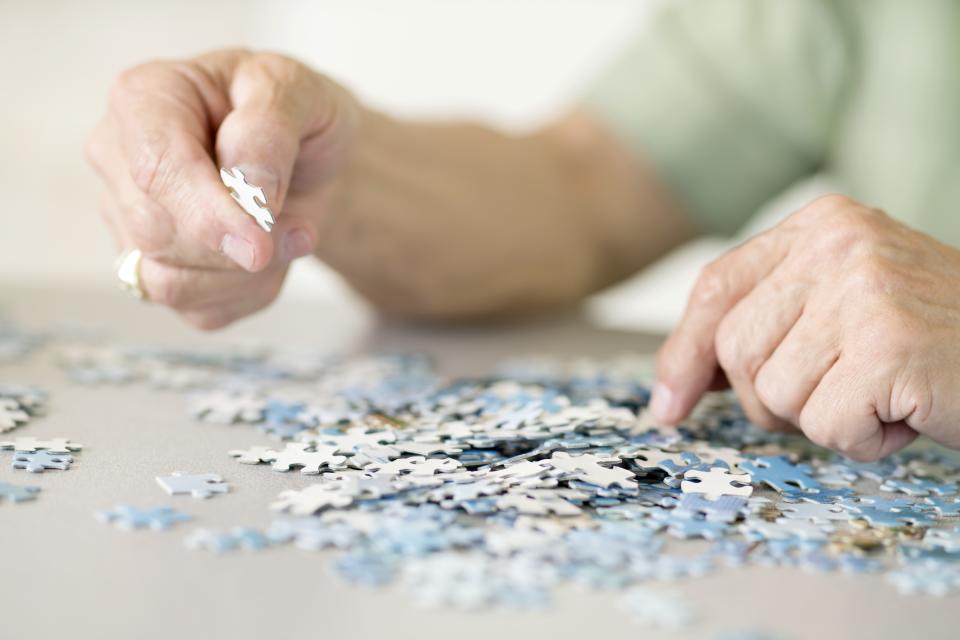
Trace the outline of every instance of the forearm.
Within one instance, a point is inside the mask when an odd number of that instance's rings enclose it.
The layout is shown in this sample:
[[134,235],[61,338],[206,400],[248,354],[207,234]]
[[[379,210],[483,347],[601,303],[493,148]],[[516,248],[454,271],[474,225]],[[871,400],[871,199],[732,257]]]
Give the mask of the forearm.
[[516,313],[571,303],[641,267],[694,233],[657,184],[613,140],[579,116],[532,135],[513,137],[474,125],[408,123],[365,111],[351,154],[333,185],[330,204],[321,222],[317,255],[339,271],[363,294],[385,311],[426,318],[462,318]]

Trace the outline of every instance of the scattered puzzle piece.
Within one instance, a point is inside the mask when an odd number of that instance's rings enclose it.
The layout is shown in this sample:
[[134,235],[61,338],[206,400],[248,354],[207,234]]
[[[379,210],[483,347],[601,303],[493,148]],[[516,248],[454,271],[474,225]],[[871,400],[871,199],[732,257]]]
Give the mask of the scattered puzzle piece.
[[811,470],[809,466],[794,464],[782,456],[761,456],[752,461],[742,462],[738,467],[751,475],[754,484],[765,484],[781,493],[793,490],[798,488],[804,491],[818,491],[822,486],[810,474]]
[[708,500],[716,500],[722,496],[738,496],[746,498],[752,495],[753,488],[749,483],[750,477],[745,474],[739,475],[729,473],[726,469],[714,467],[707,471],[690,470],[685,473],[680,489],[685,493],[695,493],[704,494]]
[[119,529],[132,530],[144,528],[150,528],[156,530],[166,530],[175,524],[188,521],[192,519],[190,515],[176,511],[169,507],[159,507],[148,509],[142,509],[128,505],[119,505],[111,509],[100,511],[95,514],[97,520],[104,523],[114,523]]
[[13,460],[13,468],[25,470],[32,473],[41,473],[47,470],[68,470],[73,462],[73,457],[66,454],[54,454],[44,450],[40,450],[33,453],[15,453]]
[[71,442],[66,438],[54,438],[43,440],[31,437],[21,437],[11,441],[0,442],[0,449],[12,449],[19,453],[33,453],[39,450],[46,450],[54,454],[66,454],[72,452],[78,451],[83,448],[83,445]]
[[217,494],[229,492],[229,488],[220,476],[212,473],[200,474],[188,474],[180,472],[176,472],[171,475],[155,477],[158,483],[169,495],[189,494],[195,498],[205,499]]
[[284,539],[277,539],[252,528],[238,527],[225,532],[220,532],[207,529],[199,529],[190,534],[185,540],[186,546],[190,549],[211,551],[218,554],[228,553],[240,549],[251,551],[258,551],[285,541]]
[[347,457],[336,455],[336,446],[316,445],[312,447],[306,443],[288,443],[282,451],[275,453],[271,459],[273,460],[272,468],[276,471],[286,472],[295,467],[299,467],[302,474],[317,475],[323,470],[341,468]]
[[10,502],[16,503],[28,501],[35,499],[41,488],[34,486],[21,486],[0,482],[0,503],[5,499]]
[[9,431],[27,422],[30,416],[21,406],[19,402],[12,398],[8,398],[0,397],[0,433]]

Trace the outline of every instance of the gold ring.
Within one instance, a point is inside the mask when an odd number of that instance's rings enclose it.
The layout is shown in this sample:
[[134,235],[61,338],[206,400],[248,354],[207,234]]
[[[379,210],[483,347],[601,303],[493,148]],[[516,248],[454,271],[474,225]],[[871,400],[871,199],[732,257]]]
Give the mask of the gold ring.
[[136,298],[143,301],[148,301],[149,299],[140,281],[140,265],[142,258],[142,252],[138,249],[132,249],[123,252],[117,259],[115,265],[118,281],[119,279],[120,288]]

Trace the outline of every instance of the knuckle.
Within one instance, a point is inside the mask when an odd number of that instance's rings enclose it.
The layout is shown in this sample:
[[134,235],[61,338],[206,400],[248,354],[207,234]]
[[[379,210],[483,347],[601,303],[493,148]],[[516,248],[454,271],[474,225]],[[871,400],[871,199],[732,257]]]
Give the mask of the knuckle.
[[141,192],[155,199],[165,194],[173,185],[177,184],[177,177],[182,167],[195,166],[205,159],[201,156],[198,145],[194,144],[183,134],[166,131],[153,130],[144,133],[142,142],[132,162],[130,170],[132,179]]
[[109,98],[110,104],[116,107],[123,107],[132,94],[142,89],[147,79],[161,63],[156,61],[150,61],[125,69],[118,74],[114,80],[109,92]]
[[169,223],[164,212],[160,211],[146,203],[137,203],[125,205],[122,219],[122,224],[134,245],[142,251],[148,254],[159,253],[169,248],[172,235],[169,228]]
[[172,159],[175,154],[173,147],[177,144],[167,133],[156,131],[146,133],[143,142],[138,150],[131,167],[131,175],[137,187],[148,196],[155,197],[162,192],[166,183],[170,182],[171,178],[170,174],[176,170]]
[[175,309],[182,308],[188,297],[189,287],[188,279],[177,269],[165,269],[157,274],[148,285],[148,290],[152,301]]
[[754,384],[755,392],[760,402],[774,415],[786,420],[796,420],[798,411],[794,400],[778,381],[778,377],[770,373],[767,369],[761,368],[756,377]]
[[715,339],[715,348],[718,364],[730,377],[748,379],[752,377],[750,370],[749,359],[746,355],[745,349],[735,332],[729,328],[725,319],[718,329]]
[[256,54],[250,58],[250,63],[256,68],[277,80],[288,80],[302,75],[307,69],[307,67],[295,59],[284,55],[272,52],[265,52]]
[[771,415],[763,411],[756,409],[749,409],[744,411],[751,423],[768,432],[774,433],[782,430],[780,423]]
[[803,210],[811,214],[833,214],[840,210],[843,210],[853,206],[860,206],[857,202],[848,196],[840,193],[828,193],[816,198],[807,205]]
[[693,288],[691,299],[696,305],[711,305],[725,298],[728,292],[728,285],[725,270],[722,262],[718,260],[709,264],[702,269]]
[[839,450],[839,443],[837,439],[835,429],[827,422],[812,414],[811,412],[804,410],[801,414],[799,422],[799,426],[807,438],[816,445],[833,450]]
[[821,249],[830,255],[841,256],[849,253],[859,248],[871,246],[876,238],[876,225],[869,217],[865,217],[860,210],[846,210],[835,212],[828,218],[823,221],[821,237]]
[[889,261],[873,252],[864,252],[856,261],[848,275],[848,284],[860,294],[870,294],[876,296],[884,295],[889,290],[893,273]]
[[831,448],[840,453],[846,457],[859,461],[868,461],[873,452],[869,447],[866,447],[862,441],[858,441],[852,438],[852,434],[847,430],[841,428],[836,430],[836,434],[833,438],[833,445]]
[[894,305],[879,305],[874,311],[869,328],[862,334],[868,339],[860,343],[870,352],[866,355],[874,357],[869,360],[882,359],[891,362],[903,362],[916,352],[918,345],[924,341],[921,337],[924,332],[915,326],[915,322],[908,312]]

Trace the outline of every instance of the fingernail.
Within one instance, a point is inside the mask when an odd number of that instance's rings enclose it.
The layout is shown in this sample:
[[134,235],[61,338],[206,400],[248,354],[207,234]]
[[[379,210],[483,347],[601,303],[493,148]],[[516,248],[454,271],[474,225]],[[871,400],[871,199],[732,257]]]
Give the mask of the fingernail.
[[678,409],[676,395],[665,385],[659,382],[654,385],[650,405],[650,409],[656,420],[669,424],[677,420]]
[[294,229],[286,233],[283,238],[281,251],[283,258],[288,262],[312,253],[312,243],[308,234],[303,229]]
[[222,253],[231,259],[243,268],[249,271],[253,269],[255,255],[253,246],[244,239],[228,234],[223,237],[220,248]]

